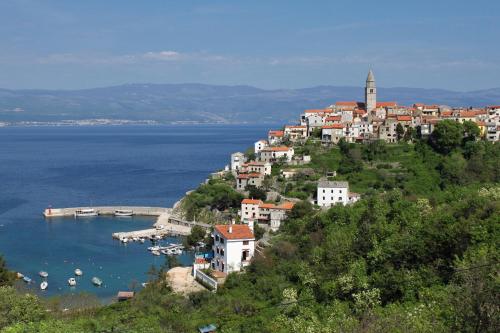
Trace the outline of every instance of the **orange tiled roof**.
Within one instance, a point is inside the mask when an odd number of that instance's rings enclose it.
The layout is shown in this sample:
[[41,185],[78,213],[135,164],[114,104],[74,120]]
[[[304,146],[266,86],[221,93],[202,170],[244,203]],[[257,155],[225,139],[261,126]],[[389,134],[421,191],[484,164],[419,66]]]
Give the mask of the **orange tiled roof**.
[[244,204],[249,204],[258,205],[262,204],[262,201],[261,200],[253,199],[243,199],[241,203]]
[[330,116],[326,118],[325,121],[337,121],[341,120],[341,116]]
[[288,151],[290,148],[286,146],[280,146],[278,147],[269,147],[262,150],[264,151]]
[[283,203],[278,207],[282,209],[288,210],[292,209],[294,207],[294,203],[292,202],[285,202]]
[[460,113],[460,117],[463,118],[472,118],[476,116],[476,113],[473,111],[461,111]]
[[451,111],[443,111],[439,114],[443,117],[451,117],[453,114],[453,112]]
[[284,135],[284,131],[278,130],[270,130],[268,134],[270,135],[268,136],[275,136],[279,137]]
[[243,174],[239,174],[237,178],[240,179],[259,178],[261,175],[258,173],[251,173],[245,174],[241,173]]
[[[232,240],[245,239],[255,239],[254,235],[252,231],[248,225],[238,224],[234,224],[232,225],[215,225],[215,229],[226,239]],[[230,233],[229,231],[231,227],[232,231]]]
[[324,129],[341,129],[345,127],[345,125],[343,124],[334,124],[330,125],[325,125],[321,127]]
[[397,117],[397,121],[411,121],[412,119],[412,117],[408,115],[398,115]]
[[270,203],[261,203],[263,204],[259,205],[259,208],[270,209],[277,207],[274,204]]
[[356,106],[359,104],[355,101],[339,101],[334,104],[337,106]]
[[393,107],[397,106],[397,103],[395,102],[377,102],[376,105],[377,108],[382,107]]

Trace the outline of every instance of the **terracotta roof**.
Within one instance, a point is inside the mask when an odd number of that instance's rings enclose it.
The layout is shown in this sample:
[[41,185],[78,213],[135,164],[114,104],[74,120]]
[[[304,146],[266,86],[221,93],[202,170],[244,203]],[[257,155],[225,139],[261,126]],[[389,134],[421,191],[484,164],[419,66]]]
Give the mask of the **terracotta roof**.
[[366,110],[362,109],[357,109],[353,111],[357,114],[365,114],[366,112]]
[[325,125],[321,127],[324,129],[342,129],[346,126],[343,124],[333,124],[331,125]]
[[397,103],[395,102],[377,102],[376,105],[377,109],[379,107],[393,107],[397,106]]
[[478,121],[475,123],[479,126],[486,126],[486,123],[482,121]]
[[[215,225],[215,230],[221,234],[225,239],[233,240],[244,239],[254,239],[254,235],[252,231],[248,225],[238,224],[234,224],[230,225]],[[231,227],[232,231],[230,233],[229,230]]]
[[326,118],[325,121],[339,121],[341,120],[341,116],[330,116]]
[[397,121],[411,121],[412,119],[412,117],[408,115],[398,115],[397,117]]
[[439,114],[443,117],[451,117],[453,114],[453,112],[451,111],[443,111]]
[[257,178],[261,177],[261,174],[257,173],[251,173],[245,174],[241,173],[243,174],[239,174],[237,178],[240,179]]
[[117,297],[117,298],[121,300],[125,299],[129,299],[134,297],[135,293],[130,291],[119,291]]
[[265,166],[266,162],[254,161],[252,161],[246,164],[248,166]]
[[280,146],[278,147],[269,147],[262,150],[264,151],[287,151],[291,148],[284,146]]
[[472,118],[476,116],[476,113],[473,111],[462,111],[461,110],[459,118],[460,117],[461,118]]
[[334,104],[337,106],[356,106],[359,104],[355,101],[339,101]]
[[282,209],[288,210],[292,209],[294,207],[294,203],[292,202],[285,202],[283,203],[278,207]]
[[423,107],[426,105],[422,103],[414,103],[414,106],[417,107]]
[[500,105],[494,105],[492,106],[488,106],[488,108],[493,109],[500,109]]
[[439,106],[437,105],[424,105],[424,108],[427,109],[439,109]]
[[244,204],[249,204],[258,205],[262,204],[262,201],[260,200],[255,199],[251,199],[245,198],[247,199],[243,199],[241,203]]
[[261,203],[263,204],[259,205],[259,208],[269,209],[274,208],[277,206],[271,203]]
[[268,134],[270,135],[268,136],[282,136],[284,135],[284,131],[278,130],[270,130]]

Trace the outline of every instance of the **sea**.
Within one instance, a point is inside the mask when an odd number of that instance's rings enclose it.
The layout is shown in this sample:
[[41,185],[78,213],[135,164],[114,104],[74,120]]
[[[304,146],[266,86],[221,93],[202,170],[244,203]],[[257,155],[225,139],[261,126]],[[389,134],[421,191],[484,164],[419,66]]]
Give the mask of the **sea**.
[[[148,217],[121,218],[103,217],[76,219],[72,217],[45,219],[42,214],[46,207],[104,206],[118,205],[171,207],[189,190],[194,189],[208,177],[210,173],[223,168],[229,163],[231,153],[252,147],[255,141],[266,136],[269,125],[159,125],[146,126],[0,127],[0,253],[6,260],[9,268],[30,277],[34,282],[26,287],[43,296],[93,294],[103,302],[111,300],[120,290],[140,290],[142,282],[147,282],[152,265],[157,269],[165,265],[165,256],[153,256],[147,249],[151,242],[122,244],[111,237],[113,232],[150,228],[156,219]],[[186,252],[176,258],[186,267],[192,263],[194,253]],[[48,289],[42,292],[38,289],[42,278],[37,274],[41,271],[48,272]],[[67,281],[79,267],[83,272],[75,287],[70,287]],[[93,286],[90,279],[95,276],[104,281],[101,287]],[[163,242],[182,243],[180,238],[169,238]]]

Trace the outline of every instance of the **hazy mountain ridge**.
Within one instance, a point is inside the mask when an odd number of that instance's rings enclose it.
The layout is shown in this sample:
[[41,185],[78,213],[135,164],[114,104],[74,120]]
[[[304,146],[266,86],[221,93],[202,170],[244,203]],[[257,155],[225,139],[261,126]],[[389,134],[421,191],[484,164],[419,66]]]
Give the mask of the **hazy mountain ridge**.
[[[0,89],[0,121],[55,121],[67,119],[74,120],[96,118],[140,120],[148,119],[163,122],[180,122],[184,121],[233,123],[280,122],[297,119],[297,115],[304,109],[324,107],[341,100],[364,100],[363,87],[319,86],[310,88],[265,90],[249,86],[225,86],[201,84],[128,84],[117,86],[78,90],[18,90]],[[458,106],[482,106],[500,103],[500,88],[463,92],[435,89],[411,88],[400,87],[396,88],[378,88],[378,101],[396,101],[403,105],[410,105],[417,102]]]

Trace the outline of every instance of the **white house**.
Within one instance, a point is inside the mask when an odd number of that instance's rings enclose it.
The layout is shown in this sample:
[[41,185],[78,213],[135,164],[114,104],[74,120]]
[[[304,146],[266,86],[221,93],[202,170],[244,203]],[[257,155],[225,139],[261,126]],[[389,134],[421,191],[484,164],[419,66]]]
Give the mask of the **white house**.
[[231,154],[231,170],[234,171],[239,171],[241,167],[245,161],[246,160],[244,154],[240,152],[236,152],[236,153]]
[[307,126],[303,125],[287,125],[286,127],[285,125],[284,133],[285,137],[289,138],[291,142],[295,142],[299,141],[304,140],[307,138]]
[[215,225],[213,234],[214,242],[213,247],[214,257],[212,260],[212,269],[218,271],[225,273],[228,273],[240,271],[243,267],[248,266],[254,255],[255,241],[252,225],[234,224],[227,225]]
[[247,221],[245,220],[255,219],[259,219],[260,214],[260,210],[259,207],[264,203],[260,200],[252,199],[244,199],[241,203],[241,219]]
[[343,124],[334,124],[330,125],[326,125],[322,127],[322,142],[328,142],[337,143],[339,142],[341,138],[345,138],[347,133],[346,126]]
[[268,142],[265,140],[260,140],[254,143],[254,153],[257,154],[263,149],[268,146]]
[[321,207],[331,207],[331,206],[339,203],[346,206],[349,202],[349,189],[348,182],[344,181],[332,181],[320,180],[317,187],[317,204]]
[[291,161],[294,154],[294,148],[292,147],[283,146],[279,146],[277,147],[268,147],[261,150],[260,155],[260,159],[263,161],[272,162],[270,163],[275,162],[280,159],[282,158],[289,162]]

